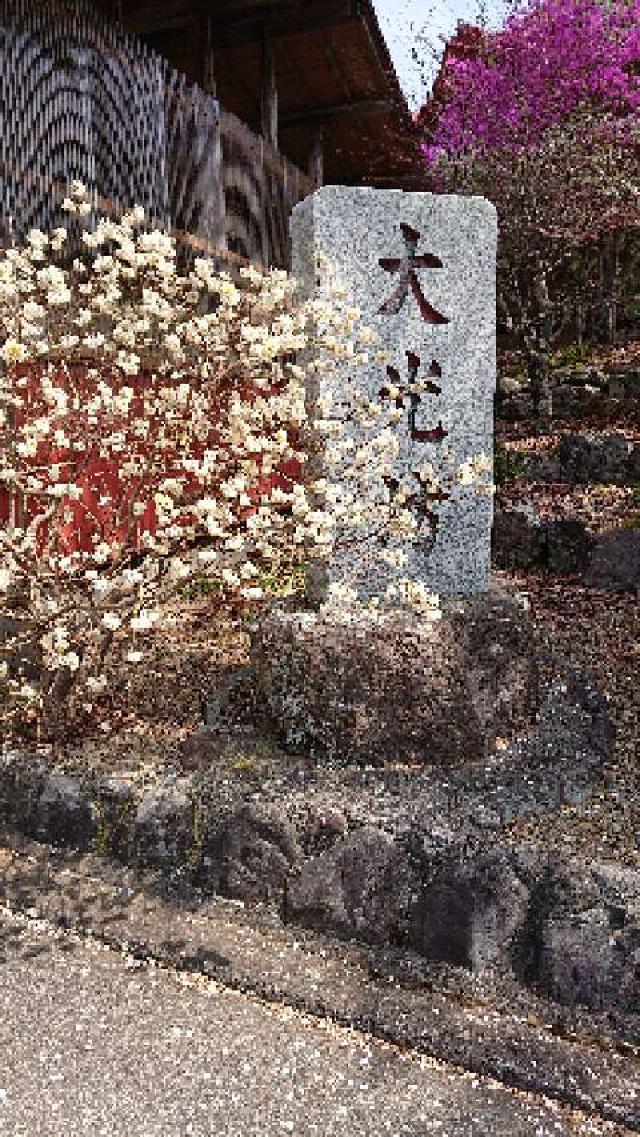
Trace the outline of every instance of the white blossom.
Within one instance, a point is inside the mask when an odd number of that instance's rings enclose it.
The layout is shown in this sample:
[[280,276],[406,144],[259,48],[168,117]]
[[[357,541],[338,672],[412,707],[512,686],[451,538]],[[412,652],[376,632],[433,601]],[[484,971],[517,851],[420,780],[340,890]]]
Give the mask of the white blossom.
[[122,625],[122,619],[116,612],[108,612],[103,614],[101,622],[103,626],[104,626],[110,630],[115,630]]

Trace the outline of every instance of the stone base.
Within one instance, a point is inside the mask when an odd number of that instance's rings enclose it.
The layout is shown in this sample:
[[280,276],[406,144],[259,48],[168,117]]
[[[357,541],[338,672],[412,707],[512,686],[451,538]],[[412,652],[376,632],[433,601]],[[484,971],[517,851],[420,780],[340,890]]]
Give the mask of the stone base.
[[537,674],[530,617],[512,596],[495,586],[489,592],[460,600],[443,599],[441,621],[429,623],[415,613],[400,609],[381,625],[360,617],[355,623],[339,623],[329,616],[292,610],[287,604],[277,605],[251,626],[251,659],[258,689],[284,745],[302,749],[316,759],[376,766],[388,761],[448,766],[484,759],[495,750],[496,738],[509,738],[526,729],[533,720],[537,706]]

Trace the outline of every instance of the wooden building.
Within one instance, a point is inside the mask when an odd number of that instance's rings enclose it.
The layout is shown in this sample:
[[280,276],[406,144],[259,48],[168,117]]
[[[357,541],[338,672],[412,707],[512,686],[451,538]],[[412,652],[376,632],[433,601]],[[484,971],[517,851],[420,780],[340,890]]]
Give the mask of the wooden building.
[[114,212],[137,201],[144,205],[153,220],[174,230],[187,248],[214,249],[262,264],[289,265],[288,220],[293,205],[321,184],[367,185],[413,189],[425,188],[416,130],[370,0],[32,0],[0,0],[0,212],[18,236],[32,225],[56,223],[50,207],[51,185],[58,185],[60,200],[68,177],[79,177],[97,193],[102,207]]
[[317,181],[332,184],[402,184],[415,175],[414,126],[371,0],[96,0],[105,14],[115,18],[195,83],[214,94],[225,107]]

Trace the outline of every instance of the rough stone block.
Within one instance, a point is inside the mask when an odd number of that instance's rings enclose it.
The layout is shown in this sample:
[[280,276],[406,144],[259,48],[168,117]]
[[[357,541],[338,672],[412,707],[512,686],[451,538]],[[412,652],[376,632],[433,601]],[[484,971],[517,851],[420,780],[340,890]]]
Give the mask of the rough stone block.
[[494,563],[499,567],[509,570],[528,569],[541,564],[545,549],[545,530],[531,506],[507,509],[496,509],[494,513],[492,535],[492,552]]
[[594,1010],[622,1009],[638,1012],[640,948],[640,877],[633,870],[600,862],[587,862],[577,859],[553,858],[546,880],[546,894],[541,905],[540,951],[535,979],[552,998],[569,1005],[582,1004]]
[[96,831],[96,822],[94,811],[85,796],[79,784],[73,779],[61,773],[53,773],[47,778],[38,801],[37,814],[39,835],[52,842],[85,849],[90,846]]
[[491,592],[462,600],[443,602],[443,618],[433,625],[412,612],[396,611],[378,625],[362,618],[351,624],[338,623],[328,614],[290,612],[277,605],[257,620],[251,629],[251,656],[259,689],[285,745],[301,748],[320,758],[362,764],[404,761],[447,766],[485,758],[494,748],[496,736],[509,737],[527,726],[536,711],[537,679],[530,617],[507,592],[494,587]]
[[600,483],[605,484],[624,483],[629,460],[629,446],[624,438],[617,434],[598,436],[587,434],[566,434],[561,440],[557,449],[556,456],[560,469],[564,471],[564,481],[578,483]]
[[135,804],[133,790],[128,782],[113,776],[108,776],[99,781],[97,791],[97,804],[100,820],[100,838],[102,850],[119,859],[126,859],[129,853],[132,840],[132,824],[135,814]]
[[218,842],[220,865],[220,890],[225,895],[249,901],[277,899],[282,895],[288,875],[302,857],[295,830],[282,811],[276,807],[261,803],[247,803],[240,807],[229,820]]
[[134,838],[137,858],[143,865],[159,865],[168,864],[187,854],[193,839],[193,811],[191,802],[184,794],[175,789],[168,788],[148,792],[142,799],[136,812],[134,824]]
[[456,866],[450,866],[423,889],[411,920],[411,944],[428,958],[468,968],[479,973],[491,965],[507,962],[509,950],[517,933],[523,928],[528,914],[529,890],[517,872],[511,857],[501,852],[492,852]]
[[577,518],[568,517],[555,520],[546,525],[547,550],[547,567],[550,572],[556,574],[578,574],[583,572],[588,565],[592,548],[592,540],[586,530],[583,522]]
[[291,918],[310,925],[376,943],[397,943],[405,938],[407,930],[407,916],[413,877],[401,849],[390,835],[369,827],[363,827],[339,840],[328,850],[306,861],[299,876],[290,882],[287,893],[287,913]]
[[602,907],[596,907],[591,910],[563,918],[548,920],[544,926],[541,954],[541,984],[556,1001],[569,1005],[582,1004],[594,1010],[610,1010],[615,1007],[620,1010],[637,1011],[640,1004],[640,950],[638,946],[640,931],[637,921],[626,927],[616,927],[610,911]]
[[46,762],[37,756],[17,752],[0,755],[0,817],[3,821],[18,825],[26,833],[35,834],[38,826],[38,803],[49,772]]
[[595,542],[592,558],[585,576],[585,583],[591,587],[619,590],[631,589],[640,587],[640,529],[619,529],[600,535]]
[[563,732],[583,737],[584,744],[599,751],[607,761],[611,756],[615,734],[607,699],[592,680],[577,665],[568,665],[563,668],[563,675],[554,677],[541,704],[537,719],[538,725],[546,734],[555,733],[560,737]]

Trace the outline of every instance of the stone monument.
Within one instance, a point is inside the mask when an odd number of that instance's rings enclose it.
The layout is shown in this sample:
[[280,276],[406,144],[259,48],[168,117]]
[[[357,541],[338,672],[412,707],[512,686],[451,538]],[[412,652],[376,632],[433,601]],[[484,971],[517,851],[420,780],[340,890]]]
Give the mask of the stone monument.
[[[483,198],[326,186],[295,207],[292,214],[292,270],[304,297],[328,298],[330,276],[325,264],[332,266],[338,282],[347,285],[349,302],[360,309],[362,321],[378,336],[378,346],[389,354],[385,367],[372,352],[370,365],[358,369],[357,386],[370,400],[392,403],[404,413],[396,428],[400,449],[396,463],[398,480],[410,486],[419,529],[410,547],[406,573],[442,596],[469,595],[489,587],[492,498],[455,478],[461,464],[483,454],[488,475],[492,469],[493,433],[493,398],[496,382],[496,262],[497,220],[495,207]],[[362,563],[362,544],[354,552],[335,555],[327,567],[325,586],[342,581]],[[362,574],[358,589],[363,598],[379,591],[382,567],[368,556],[369,571]],[[319,379],[311,400],[332,395],[333,382]],[[337,476],[328,457],[321,472],[331,481]],[[426,463],[434,472],[429,478],[419,472]],[[350,424],[351,438],[357,443],[358,427]],[[341,365],[343,375],[354,370],[348,361]]]
[[[399,446],[393,476],[384,479],[389,496],[413,480],[414,490],[404,504],[414,512],[418,526],[407,542],[408,559],[401,569],[378,560],[366,533],[340,548],[340,530],[336,528],[336,549],[327,561],[311,565],[305,610],[277,604],[251,627],[251,658],[260,692],[285,744],[301,747],[318,757],[347,762],[407,761],[448,765],[486,757],[498,736],[509,736],[531,722],[538,693],[530,624],[515,599],[490,585],[492,486],[464,476],[465,467],[492,471],[496,293],[495,278],[497,228],[495,208],[484,199],[327,185],[295,207],[292,216],[292,269],[301,286],[301,298],[328,298],[331,283],[340,283],[387,355],[383,364],[376,352],[354,375],[349,361],[350,379],[369,401],[392,399],[404,413],[395,426]],[[337,619],[320,608],[332,584],[356,586],[361,602],[384,594],[387,585],[404,575],[442,597],[441,619],[435,621],[401,605],[386,610],[384,621],[364,616]],[[307,409],[327,404],[341,385],[313,374],[307,389]],[[312,473],[336,484],[339,474],[323,441]],[[358,425],[351,423],[351,438],[358,443]]]

